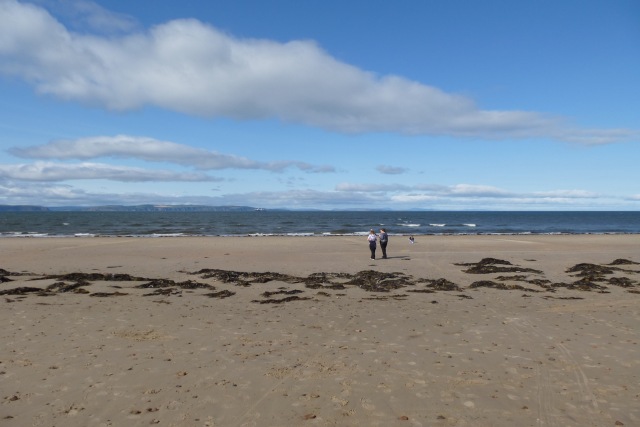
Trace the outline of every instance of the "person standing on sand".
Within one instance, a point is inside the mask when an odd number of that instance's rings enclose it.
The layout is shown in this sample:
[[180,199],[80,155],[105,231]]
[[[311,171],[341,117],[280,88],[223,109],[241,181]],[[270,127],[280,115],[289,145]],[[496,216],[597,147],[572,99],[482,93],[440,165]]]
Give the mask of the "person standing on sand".
[[383,259],[387,259],[386,246],[387,248],[388,240],[388,234],[387,234],[385,229],[381,227],[379,236],[381,251],[382,249],[382,257]]
[[376,235],[374,230],[372,228],[368,236],[369,247],[371,252],[371,259],[374,260],[375,258],[376,247],[377,235]]

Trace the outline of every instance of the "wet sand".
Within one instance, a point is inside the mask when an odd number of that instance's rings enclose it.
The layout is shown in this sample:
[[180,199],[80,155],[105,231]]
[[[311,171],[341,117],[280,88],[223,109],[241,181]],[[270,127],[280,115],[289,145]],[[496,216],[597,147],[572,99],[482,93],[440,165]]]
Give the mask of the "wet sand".
[[417,236],[413,245],[405,237],[391,236],[388,259],[370,260],[366,237],[64,238],[0,240],[0,321],[0,426],[116,426],[129,425],[214,426],[640,426],[640,235],[593,236]]

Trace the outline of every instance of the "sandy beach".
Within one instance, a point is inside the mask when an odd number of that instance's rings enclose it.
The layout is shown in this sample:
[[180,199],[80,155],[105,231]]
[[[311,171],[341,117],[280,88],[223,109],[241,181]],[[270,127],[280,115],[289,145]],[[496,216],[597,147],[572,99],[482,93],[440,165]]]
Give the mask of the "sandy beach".
[[415,245],[402,236],[391,236],[388,259],[370,260],[366,236],[322,237],[70,238],[7,238],[0,240],[0,341],[0,425],[9,426],[639,426],[640,418],[640,235],[613,235],[417,236]]

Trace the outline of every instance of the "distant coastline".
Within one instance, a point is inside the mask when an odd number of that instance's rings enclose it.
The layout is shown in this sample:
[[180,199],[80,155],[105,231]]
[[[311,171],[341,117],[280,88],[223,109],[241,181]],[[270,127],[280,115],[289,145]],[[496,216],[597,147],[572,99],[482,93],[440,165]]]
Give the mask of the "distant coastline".
[[218,206],[196,205],[159,205],[145,204],[143,205],[135,205],[131,206],[125,205],[110,205],[83,207],[79,206],[50,207],[31,205],[0,205],[0,212],[244,212],[264,210],[263,208],[258,208],[247,206]]

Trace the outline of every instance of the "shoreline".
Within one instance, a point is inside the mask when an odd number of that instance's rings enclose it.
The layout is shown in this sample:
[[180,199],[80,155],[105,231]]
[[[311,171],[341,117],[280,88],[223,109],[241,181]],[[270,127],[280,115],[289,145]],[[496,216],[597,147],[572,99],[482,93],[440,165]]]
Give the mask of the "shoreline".
[[[1,322],[0,375],[2,382],[0,417],[6,426],[37,425],[100,426],[116,425],[227,426],[335,425],[352,426],[445,426],[634,425],[640,423],[637,396],[640,392],[640,311],[640,240],[636,235],[416,236],[416,244],[391,235],[387,259],[370,260],[366,237],[346,236],[331,238],[269,236],[254,239],[185,237],[173,239],[97,238],[0,239],[2,277],[12,280],[0,283]],[[20,288],[31,289],[21,293],[6,292]]]
[[[368,231],[348,233],[325,233],[303,232],[281,233],[258,233],[236,234],[195,234],[173,233],[135,234],[122,234],[116,235],[85,233],[79,233],[64,235],[51,235],[44,233],[0,235],[0,239],[9,239],[32,238],[36,239],[61,238],[211,238],[222,237],[226,238],[241,237],[350,237],[359,237],[369,235]],[[578,236],[582,235],[591,236],[607,235],[611,236],[626,235],[632,235],[639,236],[640,232],[544,232],[527,232],[511,233],[489,232],[479,232],[477,233],[387,233],[391,236],[400,237],[416,236],[420,237],[435,236],[542,236]]]

